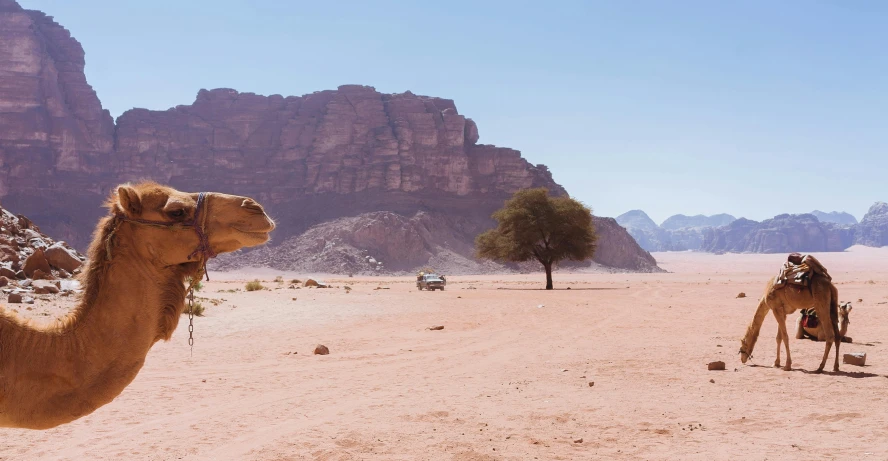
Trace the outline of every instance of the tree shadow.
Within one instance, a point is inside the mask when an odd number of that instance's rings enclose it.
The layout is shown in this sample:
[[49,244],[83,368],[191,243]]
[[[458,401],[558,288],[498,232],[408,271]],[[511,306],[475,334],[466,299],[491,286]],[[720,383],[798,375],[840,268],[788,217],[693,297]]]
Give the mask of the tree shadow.
[[627,288],[611,287],[589,288],[555,288],[552,290],[547,290],[544,288],[519,288],[497,287],[496,290],[517,291],[593,291],[616,290],[625,289]]

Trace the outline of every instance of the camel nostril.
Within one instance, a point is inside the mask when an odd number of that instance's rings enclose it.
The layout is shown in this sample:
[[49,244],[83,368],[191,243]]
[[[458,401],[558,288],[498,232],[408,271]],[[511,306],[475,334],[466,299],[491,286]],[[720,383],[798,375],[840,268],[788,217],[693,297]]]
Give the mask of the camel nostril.
[[248,210],[257,212],[264,213],[264,209],[258,203],[251,199],[245,199],[242,204],[242,207]]

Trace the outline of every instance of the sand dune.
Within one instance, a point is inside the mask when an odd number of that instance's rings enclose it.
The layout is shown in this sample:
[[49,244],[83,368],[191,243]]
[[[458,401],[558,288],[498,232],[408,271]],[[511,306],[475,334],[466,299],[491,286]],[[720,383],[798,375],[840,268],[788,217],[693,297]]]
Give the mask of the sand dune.
[[[888,407],[888,249],[852,248],[849,252],[817,254],[838,283],[841,299],[854,301],[849,334],[856,342],[842,345],[842,352],[867,352],[867,367],[843,366],[840,374],[814,375],[824,344],[791,339],[794,371],[772,369],[776,328],[772,316],[767,318],[751,365],[741,365],[736,350],[766,280],[775,274],[786,255],[655,254],[667,274],[556,274],[556,291],[545,292],[542,275],[450,277],[446,292],[418,292],[410,279],[326,277],[337,289],[290,289],[270,281],[278,272],[215,274],[200,295],[221,301],[195,322],[195,347],[190,357],[183,323],[170,342],[156,345],[137,379],[118,399],[82,420],[48,431],[0,430],[0,460],[162,459],[203,460],[477,460],[670,459],[693,460],[768,459],[887,459],[886,418]],[[227,293],[255,276],[269,280],[270,291]],[[727,371],[706,371],[707,362],[725,360]],[[328,356],[310,354],[319,342],[331,348]],[[443,331],[429,331],[431,325],[444,325]],[[281,274],[304,279],[307,274]]]

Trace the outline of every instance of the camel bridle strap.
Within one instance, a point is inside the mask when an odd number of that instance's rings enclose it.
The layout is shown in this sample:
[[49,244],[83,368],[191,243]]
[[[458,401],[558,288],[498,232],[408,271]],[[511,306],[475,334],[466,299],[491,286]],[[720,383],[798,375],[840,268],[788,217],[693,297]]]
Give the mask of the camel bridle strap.
[[197,257],[199,262],[199,270],[192,275],[187,289],[188,297],[189,331],[188,345],[193,349],[193,319],[194,287],[204,275],[209,282],[208,271],[206,267],[208,260],[218,255],[210,248],[209,237],[205,231],[208,214],[205,210],[209,195],[205,192],[199,192],[197,201],[192,219],[186,222],[173,222],[150,220],[138,218],[130,218],[120,214],[115,214],[113,218],[115,222],[111,231],[105,243],[107,260],[111,260],[111,238],[117,230],[120,223],[124,222],[171,229],[192,228],[197,235],[198,239],[198,247],[188,256],[188,260]]

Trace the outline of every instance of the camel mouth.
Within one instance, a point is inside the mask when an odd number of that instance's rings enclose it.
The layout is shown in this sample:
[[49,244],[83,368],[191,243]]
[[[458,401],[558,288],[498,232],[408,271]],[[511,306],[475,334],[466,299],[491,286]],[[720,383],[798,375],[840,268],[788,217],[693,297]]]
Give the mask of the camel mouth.
[[261,244],[267,242],[270,238],[270,233],[273,229],[259,231],[253,230],[246,230],[235,227],[231,227],[233,229],[241,234],[248,236],[252,240],[257,241]]

